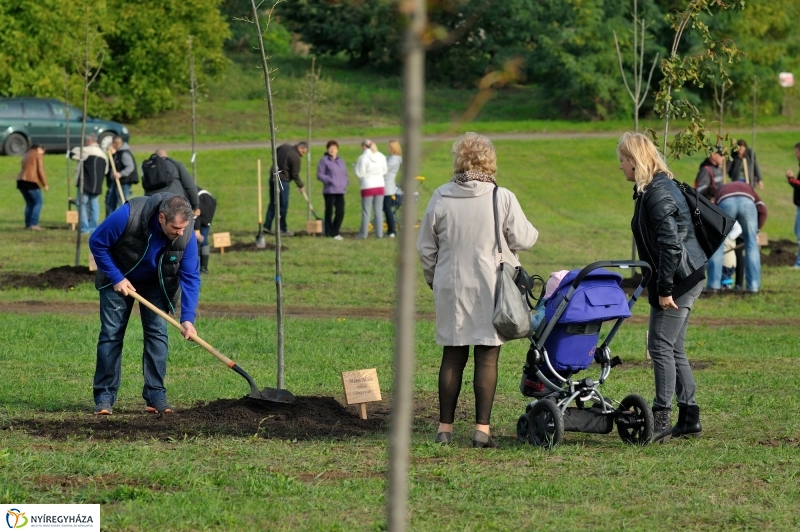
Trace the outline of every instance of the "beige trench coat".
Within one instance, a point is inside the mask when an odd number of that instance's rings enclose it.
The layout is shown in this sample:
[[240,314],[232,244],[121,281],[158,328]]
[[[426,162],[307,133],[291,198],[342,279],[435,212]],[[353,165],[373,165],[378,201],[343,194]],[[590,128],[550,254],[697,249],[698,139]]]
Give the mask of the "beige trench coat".
[[[494,184],[469,180],[465,185],[451,182],[440,187],[434,192],[421,223],[417,241],[417,248],[426,281],[433,287],[436,312],[436,344],[446,346],[480,345],[489,346],[501,345],[507,340],[498,334],[492,323],[494,296],[500,260],[497,253],[492,204]],[[526,218],[514,194],[507,189],[498,188],[498,217],[501,229],[501,243],[504,261],[517,267],[519,263],[515,251],[530,249],[537,240],[538,232]]]

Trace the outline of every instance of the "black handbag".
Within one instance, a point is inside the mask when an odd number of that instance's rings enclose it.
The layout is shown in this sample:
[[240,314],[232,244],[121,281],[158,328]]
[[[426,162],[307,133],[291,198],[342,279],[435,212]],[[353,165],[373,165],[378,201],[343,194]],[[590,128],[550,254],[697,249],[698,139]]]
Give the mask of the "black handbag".
[[687,202],[695,229],[695,236],[706,257],[710,258],[724,242],[736,221],[728,215],[712,202],[688,184],[676,181],[675,182]]
[[497,198],[497,186],[493,193],[493,206],[497,251],[500,256],[500,263],[495,295],[493,319],[492,323],[500,334],[508,339],[517,339],[530,337],[532,333],[530,306],[527,296],[534,282],[521,266],[513,269],[502,258],[501,233],[498,219]]

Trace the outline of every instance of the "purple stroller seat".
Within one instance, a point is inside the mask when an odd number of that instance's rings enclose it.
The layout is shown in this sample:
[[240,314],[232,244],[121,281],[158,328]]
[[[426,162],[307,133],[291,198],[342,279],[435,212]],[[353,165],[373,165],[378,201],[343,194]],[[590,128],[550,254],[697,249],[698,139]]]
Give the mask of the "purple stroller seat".
[[[621,287],[622,278],[620,274],[598,269],[588,273],[575,290],[555,325],[546,339],[544,345],[553,368],[558,371],[577,371],[587,368],[593,360],[602,322],[631,317],[627,298]],[[572,283],[581,270],[577,269],[569,272],[561,282],[552,297],[548,300],[545,310],[545,320],[548,324],[555,316],[557,310],[569,291]]]

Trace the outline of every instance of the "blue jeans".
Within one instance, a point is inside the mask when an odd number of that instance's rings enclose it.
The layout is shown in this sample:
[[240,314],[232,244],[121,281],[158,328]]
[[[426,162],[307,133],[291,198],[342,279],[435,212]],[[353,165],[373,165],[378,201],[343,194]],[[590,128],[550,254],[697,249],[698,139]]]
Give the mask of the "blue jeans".
[[[114,291],[113,286],[100,290],[100,310],[101,328],[98,340],[96,367],[93,387],[95,404],[113,406],[116,402],[121,376],[122,352],[124,338],[134,301],[132,297],[125,297]],[[140,305],[140,310],[143,332],[143,367],[144,385],[142,395],[147,405],[152,406],[166,402],[166,390],[164,386],[168,349],[167,322],[145,306]],[[137,287],[138,293],[162,310],[169,312],[166,297],[154,281],[151,285],[141,284]]]
[[[111,186],[108,187],[107,193],[105,199],[106,217],[107,217],[123,204],[120,202],[119,193],[115,183],[112,182]],[[131,198],[131,184],[121,184],[123,195],[126,201]]]
[[696,405],[695,396],[696,386],[684,348],[690,312],[692,307],[702,290],[702,280],[685,294],[675,300],[678,310],[672,309],[650,308],[648,347],[653,363],[655,383],[655,397],[653,403],[654,408],[671,408],[673,396],[677,395],[678,405]]
[[383,211],[387,224],[388,234],[396,234],[396,221],[394,215],[394,208],[397,204],[396,199],[392,196],[384,196],[383,207]]
[[[797,212],[795,222],[794,230],[796,237],[798,241],[798,245],[800,246],[800,206],[797,206]],[[800,267],[800,250],[799,248],[798,255],[795,266]]]
[[[96,229],[99,223],[99,216],[100,212],[99,205],[98,194],[89,194],[83,193],[81,209],[81,220],[80,227],[81,233],[91,233]],[[87,215],[87,204],[88,206],[88,218]]]
[[43,202],[42,194],[40,189],[19,189],[26,203],[24,214],[25,218],[25,227],[38,226],[40,214]]
[[[281,180],[279,185],[281,185],[279,203],[280,201],[280,231],[287,231],[286,217],[287,215],[289,202],[290,182],[286,182]],[[264,224],[264,229],[271,229],[273,221],[275,217],[274,204],[274,178],[271,178],[269,186],[270,194],[270,200]]]
[[[746,197],[730,197],[720,202],[719,207],[730,216],[737,220],[742,227],[742,235],[745,245],[745,265],[746,291],[757,292],[760,286],[760,252],[757,240],[758,223],[756,205],[752,200]],[[724,252],[723,244],[708,261],[707,274],[707,287],[713,289],[719,289],[721,285],[722,263]]]

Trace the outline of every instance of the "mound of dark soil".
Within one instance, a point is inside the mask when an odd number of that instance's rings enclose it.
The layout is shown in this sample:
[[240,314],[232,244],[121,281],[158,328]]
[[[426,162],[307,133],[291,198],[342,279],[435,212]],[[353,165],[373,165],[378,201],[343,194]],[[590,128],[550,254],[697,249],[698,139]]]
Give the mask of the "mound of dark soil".
[[[793,241],[784,239],[771,242],[762,249],[761,258],[761,264],[771,266],[791,266],[795,264],[796,259],[798,252],[798,243]],[[763,252],[768,249],[767,253]]]
[[23,288],[44,289],[51,288],[68,290],[81,283],[94,281],[95,273],[89,271],[89,268],[85,266],[60,266],[38,274],[16,273],[6,273],[0,274],[0,290],[11,288]]
[[174,414],[162,415],[147,414],[143,410],[129,411],[115,409],[113,416],[81,415],[60,420],[46,419],[19,419],[6,421],[2,429],[22,430],[32,435],[56,439],[77,438],[138,440],[147,439],[166,440],[200,436],[252,437],[286,440],[345,439],[378,432],[385,432],[388,428],[389,410],[383,403],[372,403],[368,405],[369,420],[361,420],[354,411],[344,407],[332,397],[297,397],[293,404],[272,403],[247,399],[221,399],[208,403],[199,403],[188,409],[178,409]]

